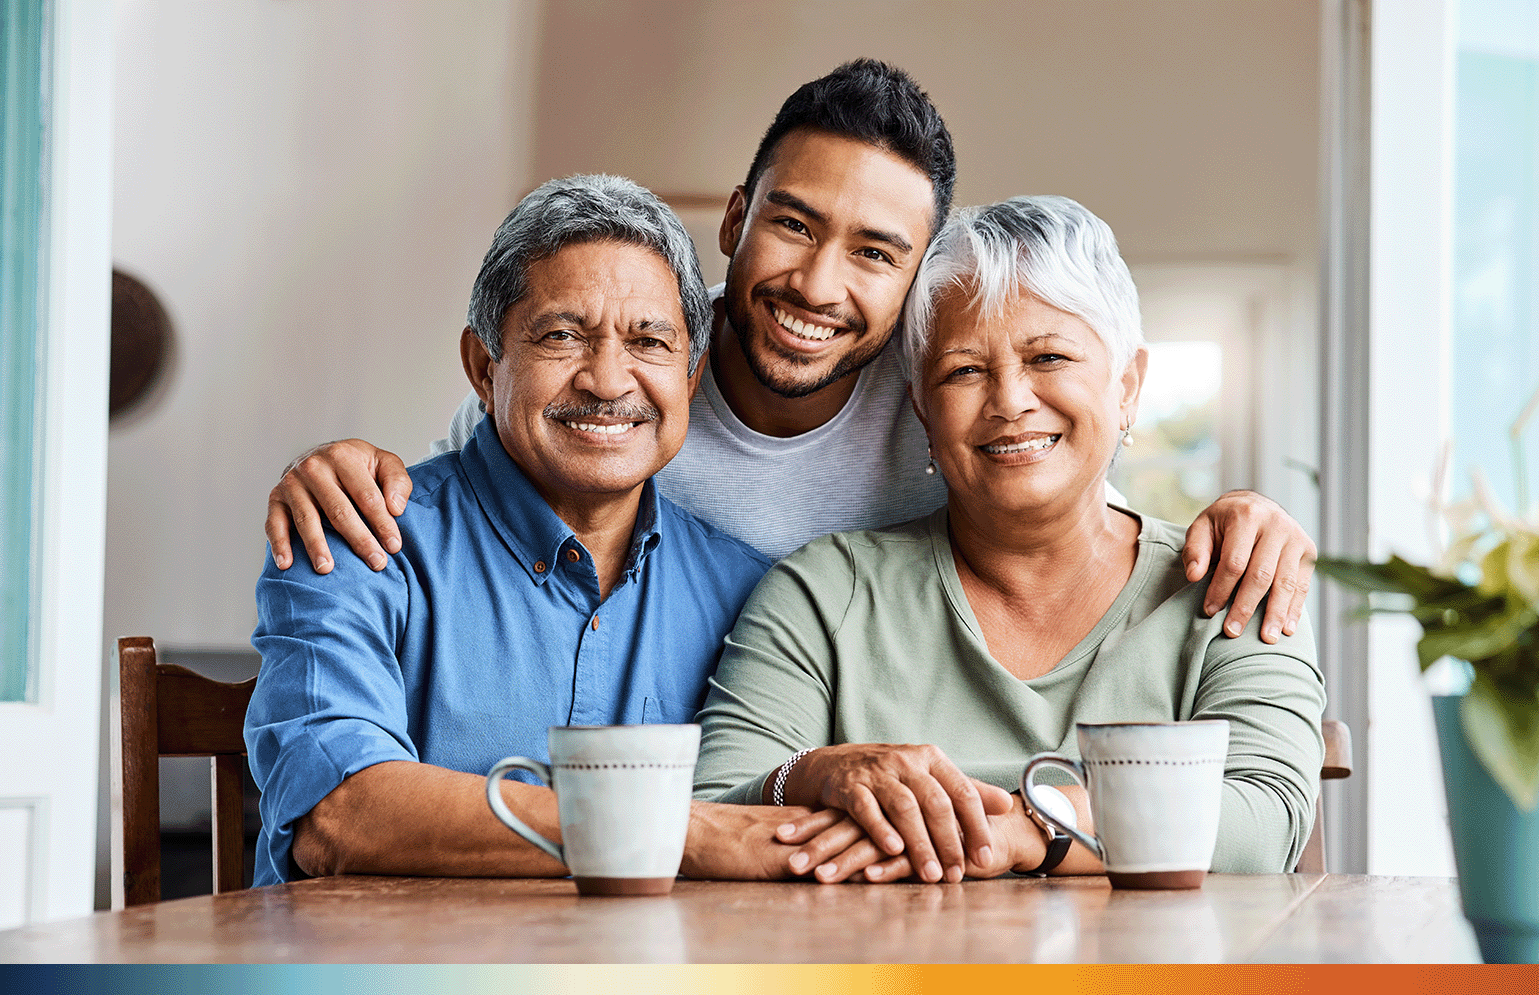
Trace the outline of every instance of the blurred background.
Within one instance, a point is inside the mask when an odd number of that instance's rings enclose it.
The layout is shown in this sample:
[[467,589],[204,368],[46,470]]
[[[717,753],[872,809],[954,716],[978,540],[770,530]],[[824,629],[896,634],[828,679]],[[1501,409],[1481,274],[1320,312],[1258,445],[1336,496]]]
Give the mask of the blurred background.
[[[1533,294],[1539,151],[1539,10],[1522,0],[767,0],[749,4],[692,0],[120,0],[106,4],[58,0],[56,30],[79,57],[59,62],[110,96],[95,137],[110,166],[110,259],[157,332],[140,363],[150,386],[113,416],[107,434],[101,652],[119,635],[153,634],[168,657],[230,680],[252,673],[253,584],[263,562],[265,497],[287,462],[315,443],[358,435],[414,461],[441,435],[467,388],[456,351],[471,282],[494,229],[523,193],[551,176],[599,170],[627,175],[663,195],[695,234],[709,281],[725,273],[715,236],[721,210],[782,99],[850,57],[874,56],[904,67],[927,89],[951,127],[959,160],[958,205],[1049,192],[1076,198],[1111,224],[1140,289],[1152,360],[1137,432],[1115,480],[1139,510],[1184,523],[1222,491],[1247,486],[1277,499],[1331,552],[1417,552],[1428,540],[1419,500],[1443,437],[1458,436],[1458,474],[1479,462],[1510,496],[1504,431],[1539,377]],[[1436,761],[1405,630],[1340,626],[1340,599],[1313,606],[1336,714],[1357,732],[1357,775],[1331,791],[1333,870],[1452,874]],[[164,821],[194,835],[208,828],[206,764],[168,762]],[[96,895],[105,903],[108,792],[98,789]],[[112,675],[103,671],[97,720],[103,766]]]

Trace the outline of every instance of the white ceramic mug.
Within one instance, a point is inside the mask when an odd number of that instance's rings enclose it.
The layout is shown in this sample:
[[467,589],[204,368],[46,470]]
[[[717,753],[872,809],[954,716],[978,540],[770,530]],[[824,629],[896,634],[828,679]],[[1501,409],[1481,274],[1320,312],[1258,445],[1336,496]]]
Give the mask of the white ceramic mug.
[[[490,770],[485,784],[488,803],[499,819],[523,838],[566,865],[583,895],[668,895],[681,863],[689,820],[691,792],[700,739],[700,725],[691,724],[548,728],[550,765],[523,756],[503,759]],[[504,773],[514,769],[525,769],[550,785],[556,792],[563,844],[555,844],[527,826],[503,802],[500,786]]]
[[[1055,754],[1040,754],[1030,759],[1022,776],[1022,792],[1041,816],[1100,857],[1114,888],[1199,888],[1211,863],[1217,835],[1229,729],[1227,720],[1200,720],[1191,722],[1076,724],[1081,761]],[[1049,807],[1038,803],[1032,775],[1043,766],[1065,770],[1088,790],[1096,837],[1054,819]]]

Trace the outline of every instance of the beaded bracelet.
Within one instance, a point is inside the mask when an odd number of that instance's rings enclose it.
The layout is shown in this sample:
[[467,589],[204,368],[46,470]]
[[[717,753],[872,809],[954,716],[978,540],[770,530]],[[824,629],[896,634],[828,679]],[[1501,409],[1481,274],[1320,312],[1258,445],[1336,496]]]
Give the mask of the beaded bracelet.
[[785,806],[784,788],[791,769],[797,761],[807,754],[811,752],[813,748],[806,748],[794,754],[778,769],[773,786],[772,795],[773,804],[777,806]]

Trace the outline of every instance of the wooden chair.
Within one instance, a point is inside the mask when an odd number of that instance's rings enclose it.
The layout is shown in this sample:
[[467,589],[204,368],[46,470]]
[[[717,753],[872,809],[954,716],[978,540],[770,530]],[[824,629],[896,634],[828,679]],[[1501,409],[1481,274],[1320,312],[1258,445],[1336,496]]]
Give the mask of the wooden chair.
[[232,684],[215,681],[179,666],[157,663],[154,641],[147,637],[120,637],[114,649],[120,680],[120,704],[113,718],[121,733],[113,737],[114,761],[112,768],[115,809],[113,829],[113,908],[157,902],[161,899],[159,757],[164,756],[207,756],[211,758],[213,865],[214,894],[243,888],[243,778],[245,759],[243,721],[257,679]]
[[[1322,723],[1322,732],[1325,744],[1325,755],[1321,773],[1322,781],[1349,777],[1352,772],[1352,747],[1349,727],[1339,720],[1325,719]],[[1324,845],[1324,810],[1322,797],[1317,795],[1316,814],[1312,831],[1295,870],[1302,873],[1323,874],[1327,872]]]

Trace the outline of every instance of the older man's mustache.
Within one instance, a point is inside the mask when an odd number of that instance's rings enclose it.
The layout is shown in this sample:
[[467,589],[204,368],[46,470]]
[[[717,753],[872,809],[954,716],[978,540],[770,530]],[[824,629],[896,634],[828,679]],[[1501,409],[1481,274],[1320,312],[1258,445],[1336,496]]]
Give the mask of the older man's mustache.
[[596,419],[612,419],[617,421],[640,422],[654,421],[660,418],[660,411],[650,404],[622,401],[595,401],[583,404],[553,402],[544,409],[543,415],[549,419],[568,422]]

